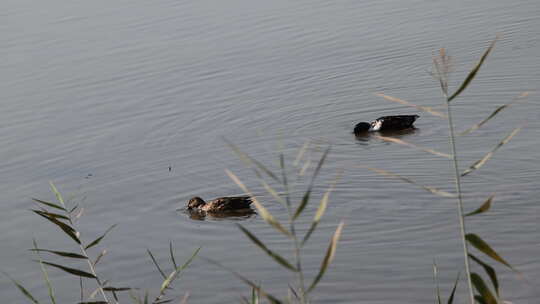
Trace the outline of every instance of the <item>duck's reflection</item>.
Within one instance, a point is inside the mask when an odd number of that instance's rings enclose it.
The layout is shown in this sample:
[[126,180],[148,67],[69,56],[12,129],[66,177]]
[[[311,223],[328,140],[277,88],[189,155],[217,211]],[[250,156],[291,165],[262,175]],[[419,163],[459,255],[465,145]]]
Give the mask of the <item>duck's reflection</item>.
[[355,135],[355,139],[361,144],[367,144],[370,140],[378,135],[380,136],[391,137],[399,138],[417,133],[420,130],[416,128],[407,128],[409,129],[397,130],[380,131],[376,132],[367,132],[363,134],[359,135]]
[[231,211],[221,212],[207,212],[199,210],[191,210],[185,209],[184,212],[188,215],[190,219],[195,220],[201,221],[208,220],[244,220],[250,218],[257,213],[252,209],[244,209]]

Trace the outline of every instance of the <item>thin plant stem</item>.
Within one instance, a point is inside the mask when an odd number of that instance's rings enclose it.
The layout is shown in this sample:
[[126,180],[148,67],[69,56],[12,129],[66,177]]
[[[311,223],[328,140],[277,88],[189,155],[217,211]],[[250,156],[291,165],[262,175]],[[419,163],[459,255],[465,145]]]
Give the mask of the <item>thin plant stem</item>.
[[284,156],[282,153],[280,156],[280,164],[283,181],[283,185],[285,189],[287,210],[290,229],[294,244],[294,254],[296,267],[297,269],[299,285],[300,293],[300,300],[302,304],[306,303],[305,300],[305,288],[304,277],[302,269],[301,260],[301,250],[299,242],[296,233],[294,221],[294,217],[290,199],[290,191],[288,182],[285,170],[285,165]]
[[[86,258],[91,274],[94,275],[96,281],[98,285],[98,289],[102,296],[105,301],[105,302],[110,303],[106,294],[104,290],[103,291],[103,286],[95,270],[95,268],[84,247],[81,242],[79,245],[81,252]],[[70,224],[76,231],[79,236],[80,234],[77,229],[75,229],[75,225],[73,220],[72,219],[71,213],[66,211],[67,212],[65,212],[68,217],[68,221]],[[62,199],[59,199],[59,201],[64,208],[66,208],[66,207]]]
[[458,161],[456,150],[456,145],[455,141],[454,128],[452,119],[452,115],[450,103],[447,101],[448,99],[447,93],[443,89],[443,94],[445,95],[448,119],[450,134],[450,143],[452,151],[452,157],[455,173],[455,183],[457,195],[458,210],[458,214],[460,223],[460,230],[463,247],[464,254],[465,270],[467,278],[470,304],[475,304],[474,299],[473,288],[470,274],[470,270],[468,254],[468,246],[465,235],[466,235],[466,229],[464,217],[461,184]]

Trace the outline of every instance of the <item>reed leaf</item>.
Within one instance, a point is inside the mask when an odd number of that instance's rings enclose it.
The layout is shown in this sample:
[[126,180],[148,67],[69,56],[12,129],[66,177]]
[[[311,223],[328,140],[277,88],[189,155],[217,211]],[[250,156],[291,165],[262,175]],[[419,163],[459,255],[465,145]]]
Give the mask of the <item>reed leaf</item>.
[[39,300],[38,302],[33,295],[18,281],[16,280],[6,273],[2,271],[1,271],[5,276],[9,278],[12,282],[26,298],[32,302],[32,303],[39,304]]
[[375,95],[383,98],[390,101],[402,104],[407,106],[416,108],[420,110],[428,113],[435,116],[443,118],[447,118],[448,117],[444,114],[435,110],[434,110],[430,107],[420,106],[398,98],[390,96],[380,93],[375,93]]
[[326,271],[328,267],[331,263],[334,258],[337,247],[344,223],[342,220],[337,228],[333,236],[329,245],[325,256],[323,260],[318,274],[317,274],[309,288],[307,290],[308,293],[315,288],[315,287],[322,278]]
[[334,190],[336,184],[341,177],[342,171],[341,171],[336,178],[336,179],[325,193],[321,199],[319,206],[314,217],[311,225],[308,231],[304,237],[301,244],[302,246],[307,242],[311,235],[315,230],[320,220],[324,214],[326,210],[331,192]]
[[279,222],[258,200],[247,188],[240,180],[236,175],[227,169],[225,170],[227,174],[241,189],[251,197],[252,201],[261,217],[270,225],[280,232],[287,236],[287,237],[292,238],[291,233],[282,226]]
[[94,266],[98,264],[101,259],[107,252],[107,250],[105,249],[103,249],[96,258],[94,262],[93,263]]
[[496,298],[485,284],[483,280],[479,275],[475,273],[471,273],[471,280],[475,288],[479,293],[480,295],[487,304],[498,304],[497,298]]
[[178,268],[174,255],[173,246],[172,241],[170,241],[169,246],[169,250],[171,262],[172,262],[173,266],[174,269]]
[[478,214],[483,213],[489,210],[491,206],[492,201],[494,197],[494,195],[491,195],[479,208],[465,215],[466,216],[470,216]]
[[497,295],[499,295],[499,285],[496,272],[493,267],[485,263],[475,256],[469,253],[468,256],[474,261],[482,267],[483,267],[485,271],[488,275],[489,276]]
[[247,229],[238,223],[237,225],[242,232],[255,244],[269,256],[275,260],[278,263],[284,267],[292,271],[296,272],[299,270],[293,266],[284,258],[280,255],[268,249],[266,245]]
[[216,261],[206,258],[202,257],[200,258],[225,270],[226,270],[232,274],[243,282],[256,290],[260,296],[267,298],[270,303],[275,304],[281,304],[282,302],[274,296],[273,296],[262,289],[261,287],[237,272],[227,267]]
[[160,295],[164,294],[163,293],[169,286],[175,278],[177,278],[180,273],[189,265],[198,254],[201,248],[199,247],[200,248],[196,249],[189,259],[182,265],[181,266],[174,269],[166,278],[163,282],[160,288]]
[[52,181],[49,182],[51,188],[55,195],[57,199],[61,205],[65,210],[65,203],[63,198],[61,194],[56,187]]
[[409,178],[384,170],[380,169],[361,166],[359,167],[365,168],[372,171],[384,176],[393,177],[399,179],[403,181],[417,186],[427,191],[440,196],[443,197],[449,197],[454,198],[457,196],[456,195],[433,187],[419,184],[413,180]]
[[44,210],[38,210],[32,209],[32,211],[41,215],[45,215],[56,219],[69,220],[69,217],[65,216],[65,215],[49,212],[43,209]]
[[442,300],[440,292],[439,280],[438,275],[438,269],[436,264],[434,260],[433,267],[433,274],[436,287],[436,303],[438,304],[442,304]]
[[88,249],[98,244],[111,230],[117,226],[117,224],[114,224],[110,226],[101,236],[97,238],[85,247],[85,249]]
[[33,201],[37,203],[38,203],[54,208],[65,211],[68,211],[65,208],[59,205],[54,203],[41,200],[36,198],[32,198]]
[[[57,264],[44,261],[41,261],[42,262],[41,263],[60,269],[68,273],[78,276],[96,279],[96,278],[93,274],[77,269],[64,266]],[[41,262],[39,261],[37,261],[37,262]]]
[[156,267],[158,271],[165,280],[167,277],[159,265],[157,261],[152,253],[150,249],[147,249],[147,252],[151,258],[152,261]]
[[462,132],[458,135],[465,135],[469,133],[478,129],[494,117],[501,111],[509,107],[520,99],[525,97],[529,95],[529,92],[523,92],[511,102],[507,104],[500,106],[495,110],[486,118],[479,123],[476,124]]
[[458,283],[459,283],[460,274],[459,271],[456,279],[451,293],[448,299],[447,304],[452,304],[453,302]]
[[280,153],[279,159],[280,169],[282,176],[283,185],[285,190],[285,195],[286,197],[285,204],[289,213],[290,213],[290,209],[291,205],[290,198],[289,186],[286,172],[285,167],[284,153]]
[[103,301],[93,301],[89,302],[78,302],[78,304],[109,304],[109,302]]
[[449,154],[437,151],[432,149],[420,147],[420,146],[404,141],[396,138],[377,135],[375,135],[375,137],[384,141],[391,142],[407,146],[426,152],[439,156],[446,157],[444,158],[452,159],[452,156]]
[[487,304],[487,303],[482,296],[478,295],[475,295],[474,298],[479,304]]
[[281,182],[277,176],[270,170],[260,162],[253,158],[249,156],[249,155],[242,151],[234,144],[225,139],[224,139],[226,143],[241,160],[249,166],[251,167],[255,166],[265,173],[270,177],[279,183],[281,183]]
[[297,156],[294,161],[293,164],[294,167],[298,167],[298,164],[299,166],[301,160],[302,160],[304,155],[308,148],[310,144],[310,140],[306,141],[300,149],[297,155]]
[[108,291],[116,291],[114,292],[123,291],[127,291],[133,289],[129,287],[118,287],[106,286],[108,287],[103,287],[103,290]]
[[[56,304],[56,302],[54,290],[50,281],[48,273],[45,266],[44,265],[41,256],[38,251],[36,251],[36,255],[37,255],[40,266],[45,282],[47,286],[49,297],[50,299],[52,304]],[[38,249],[37,241],[33,238],[33,243],[34,251]]]
[[306,207],[310,197],[315,180],[319,173],[321,168],[325,161],[327,156],[330,151],[331,147],[328,147],[324,152],[321,158],[318,163],[318,164],[313,174],[309,185],[301,201],[301,202],[297,208],[293,217],[292,218],[293,221],[297,219],[305,208]]
[[466,240],[477,249],[490,257],[495,260],[503,264],[513,270],[514,270],[512,266],[507,262],[494,250],[482,239],[477,235],[472,233],[470,233],[466,235]]
[[493,48],[495,44],[498,39],[498,37],[496,37],[491,43],[490,45],[483,54],[479,61],[475,66],[470,72],[456,92],[449,97],[447,98],[448,102],[452,101],[455,98],[463,91],[466,89],[469,84],[474,78],[487,57]]
[[484,165],[493,155],[497,150],[505,144],[509,142],[513,136],[514,137],[522,128],[523,127],[519,127],[515,129],[500,142],[489,152],[481,159],[472,164],[469,168],[462,173],[461,176],[464,176],[478,169]]
[[259,298],[257,290],[254,288],[252,288],[251,300],[251,304],[259,304]]
[[52,215],[51,215],[47,212],[45,212],[37,210],[32,210],[32,211],[48,220],[56,225],[62,230],[76,242],[81,245],[81,242],[78,236],[76,231],[70,226],[69,225],[58,220]]
[[38,252],[46,252],[51,253],[64,257],[66,257],[78,259],[87,259],[89,258],[85,256],[77,253],[69,252],[59,251],[44,249],[35,248],[33,249],[29,249],[29,251]]

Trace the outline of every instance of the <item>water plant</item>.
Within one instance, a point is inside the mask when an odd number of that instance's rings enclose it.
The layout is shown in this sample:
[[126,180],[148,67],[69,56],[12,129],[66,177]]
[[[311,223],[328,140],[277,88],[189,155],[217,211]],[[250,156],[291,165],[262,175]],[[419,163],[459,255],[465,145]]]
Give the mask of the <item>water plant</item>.
[[[79,252],[39,248],[37,241],[33,240],[33,248],[29,250],[35,253],[41,269],[51,303],[56,304],[57,300],[53,286],[48,274],[48,267],[61,270],[67,273],[78,277],[80,290],[79,304],[90,304],[119,303],[119,293],[128,292],[134,303],[151,303],[155,304],[166,303],[173,300],[166,298],[166,291],[170,289],[173,282],[198,254],[200,248],[196,250],[188,260],[182,265],[178,266],[174,255],[172,241],[169,245],[169,252],[171,264],[173,269],[166,275],[149,249],[147,251],[157,269],[163,278],[159,291],[154,300],[150,301],[148,291],[145,292],[144,297],[136,293],[137,288],[113,285],[109,280],[104,279],[97,269],[97,265],[107,253],[107,249],[103,249],[93,258],[89,255],[89,249],[97,247],[100,243],[117,224],[112,225],[101,235],[89,242],[85,241],[77,227],[77,220],[84,214],[84,208],[78,205],[69,206],[55,186],[51,181],[50,186],[56,197],[57,202],[47,201],[33,198],[37,208],[31,211],[52,223],[75,243]],[[86,268],[77,268],[56,262],[50,262],[42,259],[42,254],[50,254],[82,263]],[[9,275],[4,273],[29,301],[36,304],[41,303],[21,283]],[[92,281],[95,289],[87,295],[85,285]],[[187,300],[187,293],[183,299]]]
[[[500,303],[501,299],[499,283],[495,269],[472,253],[470,246],[494,260],[513,270],[516,270],[492,248],[488,243],[475,233],[468,232],[465,218],[483,213],[490,209],[494,195],[489,196],[480,207],[468,213],[464,211],[463,193],[462,189],[463,183],[462,178],[479,169],[489,160],[498,149],[507,143],[520,131],[522,127],[516,127],[493,148],[477,161],[464,170],[460,169],[456,140],[457,136],[452,118],[452,102],[467,88],[478,72],[495,45],[497,39],[494,39],[476,64],[455,92],[450,95],[448,81],[451,70],[451,59],[445,49],[440,49],[437,56],[434,56],[433,61],[434,72],[432,74],[439,83],[444,99],[446,114],[437,111],[430,107],[419,106],[398,98],[382,94],[376,94],[390,101],[410,106],[447,120],[449,132],[450,153],[445,153],[425,148],[397,139],[382,136],[378,136],[379,139],[415,148],[432,154],[450,159],[452,164],[455,186],[455,193],[449,193],[431,186],[421,185],[411,179],[385,170],[374,168],[367,168],[379,174],[396,178],[409,183],[417,185],[434,194],[444,197],[451,197],[456,199],[456,203],[462,244],[463,248],[464,265],[468,288],[468,297],[471,304],[476,302],[490,304]],[[510,103],[498,107],[485,119],[460,133],[460,135],[466,135],[481,127],[504,109],[517,101],[517,99]],[[493,290],[489,288],[480,274],[471,270],[470,262],[471,260],[484,270],[492,284]],[[457,279],[448,303],[453,302]],[[439,304],[441,301],[437,283],[437,298]],[[529,93],[523,93],[518,98],[526,97]],[[434,264],[435,279],[437,276],[437,268]]]
[[[272,250],[252,232],[242,225],[238,224],[240,231],[255,245],[282,267],[293,273],[296,278],[296,282],[288,284],[288,297],[284,300],[271,294],[253,281],[213,260],[208,261],[228,270],[253,289],[251,303],[258,303],[261,296],[271,303],[309,303],[309,296],[323,277],[334,258],[344,224],[340,223],[331,238],[318,272],[308,285],[303,269],[302,256],[302,250],[312,234],[316,229],[328,205],[330,195],[334,188],[339,176],[323,195],[309,227],[304,235],[298,234],[297,220],[305,214],[306,208],[312,199],[312,194],[315,181],[330,151],[330,146],[325,150],[314,169],[305,192],[298,202],[294,204],[291,196],[292,186],[290,182],[291,178],[287,174],[289,170],[286,165],[284,153],[280,152],[279,159],[280,173],[276,174],[263,164],[242,151],[234,144],[227,142],[231,148],[247,166],[252,169],[263,187],[273,199],[285,208],[288,216],[288,221],[286,225],[277,220],[258,199],[232,171],[226,170],[227,175],[246,193],[251,196],[258,213],[267,223],[291,242],[292,252],[292,258],[287,258]],[[299,151],[293,164],[294,169],[299,177],[303,176],[310,165],[312,160],[303,160],[305,154],[308,149],[309,143],[305,143]],[[281,187],[280,191],[276,190],[265,180],[264,176],[270,178]],[[243,300],[249,303],[248,299]]]

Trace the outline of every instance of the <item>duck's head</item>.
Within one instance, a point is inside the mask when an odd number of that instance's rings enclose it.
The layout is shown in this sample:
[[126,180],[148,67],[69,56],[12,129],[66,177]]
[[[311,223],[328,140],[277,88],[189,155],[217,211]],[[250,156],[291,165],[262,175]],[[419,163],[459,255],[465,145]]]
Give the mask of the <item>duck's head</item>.
[[361,122],[357,124],[354,129],[354,134],[357,135],[361,135],[366,133],[370,130],[371,126],[371,124],[366,122]]
[[205,205],[206,204],[204,200],[202,198],[198,197],[193,197],[188,201],[187,208],[189,210],[196,209]]

